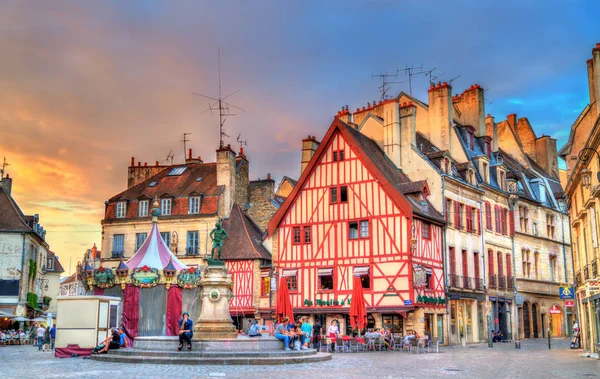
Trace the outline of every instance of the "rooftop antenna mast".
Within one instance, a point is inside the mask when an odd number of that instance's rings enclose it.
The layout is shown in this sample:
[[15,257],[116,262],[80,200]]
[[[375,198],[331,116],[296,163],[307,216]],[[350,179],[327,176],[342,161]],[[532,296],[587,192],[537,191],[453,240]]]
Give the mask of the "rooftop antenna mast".
[[[170,165],[173,165],[173,161],[174,155],[172,152],[172,150],[170,150],[170,151],[167,155],[165,160],[163,161]],[[184,137],[185,139],[185,136]]]
[[6,157],[3,157],[3,161],[2,168],[0,171],[0,181],[3,177],[4,179],[4,174],[6,170],[6,167],[11,165],[7,162],[7,161]]
[[424,74],[426,75],[432,71],[434,70],[429,71],[423,70],[423,66],[422,64],[419,66],[411,65],[410,68],[407,64],[404,69],[397,70],[400,71],[404,71],[407,76],[408,74],[409,80],[409,93],[411,97],[412,95],[412,77],[416,75]]
[[240,145],[240,152],[243,148],[243,147],[248,145],[247,142],[247,140],[241,140],[240,137],[241,139],[241,134],[239,134],[236,140],[237,140],[237,141]]
[[191,133],[183,133],[183,140],[180,141],[183,142],[184,154],[184,163],[187,156],[187,142],[192,141],[189,139],[187,139],[187,136],[193,134]]
[[433,72],[438,68],[436,67],[432,69],[427,71],[424,71],[425,76],[429,76],[429,81],[430,85],[434,83],[436,79],[442,75],[444,73],[442,73],[439,75],[434,75]]
[[381,82],[382,84],[378,87],[381,93],[381,99],[382,101],[387,99],[387,92],[390,90],[391,84],[399,83],[403,83],[400,81],[392,81],[388,79],[391,78],[397,78],[399,69],[397,69],[395,74],[387,74],[386,72],[382,72],[379,74],[372,74],[371,78],[377,78],[382,81]]
[[231,107],[241,111],[245,112],[245,110],[236,106],[225,101],[224,100],[231,96],[239,91],[239,89],[222,98],[221,72],[220,63],[220,48],[219,46],[218,68],[219,90],[218,94],[218,98],[208,96],[193,92],[193,94],[202,97],[209,99],[213,101],[203,113],[209,110],[212,112],[218,110],[219,112],[219,139],[220,137],[219,147],[222,148],[224,147],[223,137],[230,137],[226,133],[223,127],[226,120],[226,116],[234,116],[236,113],[231,113],[230,108]]

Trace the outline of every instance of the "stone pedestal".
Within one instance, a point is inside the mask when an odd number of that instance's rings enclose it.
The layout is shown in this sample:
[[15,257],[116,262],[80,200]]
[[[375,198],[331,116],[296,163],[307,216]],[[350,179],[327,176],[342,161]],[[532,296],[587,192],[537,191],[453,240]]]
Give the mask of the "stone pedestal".
[[201,292],[200,300],[201,302],[201,314],[194,327],[194,335],[195,339],[204,340],[210,340],[231,338],[236,339],[236,330],[229,312],[229,303],[232,296],[232,291],[233,283],[230,276],[227,272],[227,268],[223,265],[209,264],[204,271],[200,282]]

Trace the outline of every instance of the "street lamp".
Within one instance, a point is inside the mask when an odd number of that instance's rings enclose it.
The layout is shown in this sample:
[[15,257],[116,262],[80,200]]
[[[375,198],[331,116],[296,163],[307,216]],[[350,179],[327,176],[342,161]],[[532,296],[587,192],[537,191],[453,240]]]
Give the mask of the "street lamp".
[[581,172],[581,179],[582,185],[583,187],[588,188],[591,186],[591,170],[587,169],[589,168],[584,168]]
[[[520,348],[519,321],[519,311],[517,301],[517,291],[516,268],[514,226],[511,237],[512,245],[512,254],[513,284],[513,301],[515,305],[516,336],[515,338],[515,348]],[[509,194],[508,198],[508,202],[511,213],[512,221],[514,225],[514,210],[518,197],[517,193],[518,189],[518,180],[513,172],[506,176],[507,186]]]

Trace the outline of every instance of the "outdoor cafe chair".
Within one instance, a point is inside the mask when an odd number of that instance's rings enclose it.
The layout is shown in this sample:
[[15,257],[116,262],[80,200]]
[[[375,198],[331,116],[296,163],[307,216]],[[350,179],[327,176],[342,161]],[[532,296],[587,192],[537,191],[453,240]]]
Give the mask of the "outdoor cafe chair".
[[357,339],[355,338],[353,338],[348,341],[349,342],[348,349],[349,352],[356,351],[358,354],[359,347],[359,343]]
[[412,352],[414,349],[417,353],[417,355],[419,351],[418,340],[413,338],[409,340],[409,353],[412,354]]
[[347,351],[347,347],[341,337],[337,337],[335,340],[335,351],[338,352],[341,350],[341,352],[345,352]]
[[357,353],[359,349],[363,351],[365,351],[367,347],[366,343],[363,337],[358,337],[354,340],[356,340],[357,348]]
[[401,336],[395,336],[393,339],[393,347],[395,351],[401,351],[403,346],[403,337]]

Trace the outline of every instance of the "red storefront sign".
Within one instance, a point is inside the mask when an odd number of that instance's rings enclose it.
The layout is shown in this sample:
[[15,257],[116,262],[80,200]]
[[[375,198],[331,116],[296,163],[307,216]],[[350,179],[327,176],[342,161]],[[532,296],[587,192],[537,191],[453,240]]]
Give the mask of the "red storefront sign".
[[561,310],[556,305],[552,305],[548,311],[548,314],[561,314]]
[[565,300],[565,307],[574,307],[574,300]]

